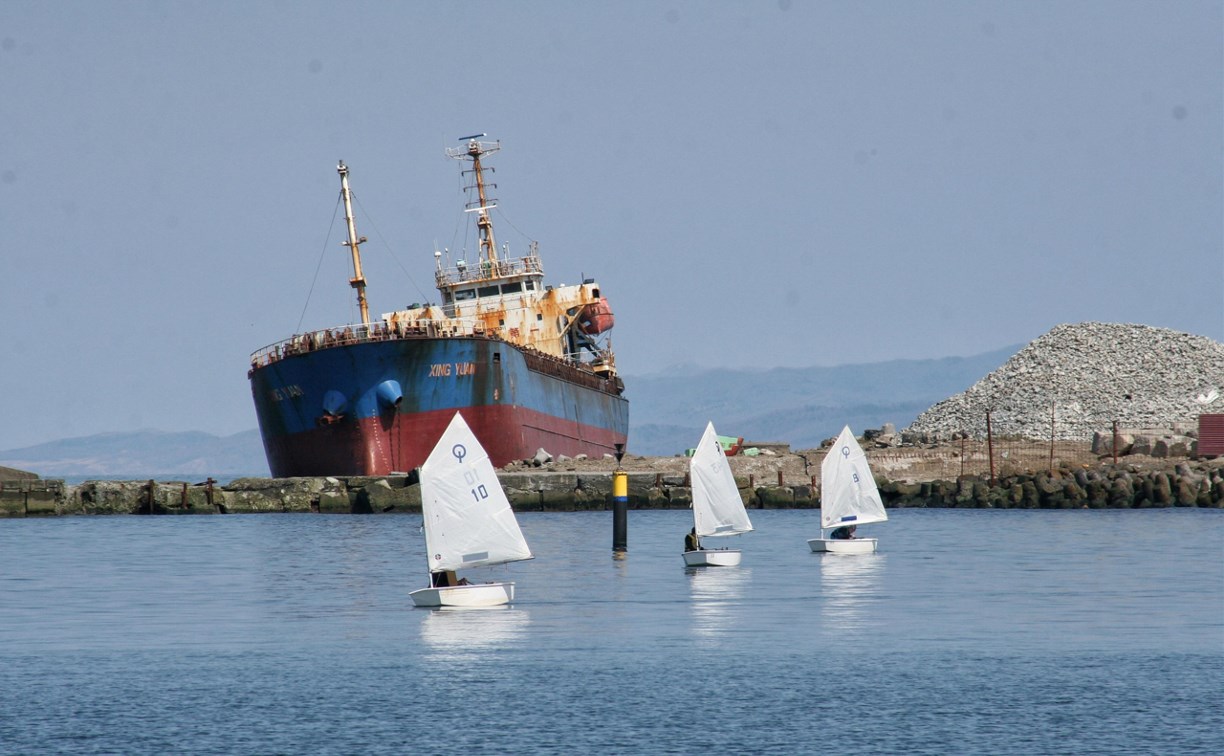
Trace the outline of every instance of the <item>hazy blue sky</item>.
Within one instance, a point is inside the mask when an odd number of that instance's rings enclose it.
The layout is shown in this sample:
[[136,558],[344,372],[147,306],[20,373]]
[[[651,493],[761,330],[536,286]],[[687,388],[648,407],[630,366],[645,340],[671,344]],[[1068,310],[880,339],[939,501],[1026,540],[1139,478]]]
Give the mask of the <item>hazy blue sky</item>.
[[1224,199],[1222,193],[1224,22],[1220,2],[838,2],[795,0],[756,2],[2,2],[0,6],[0,397],[0,449],[104,431],[150,428],[231,433],[256,427],[246,372],[250,352],[294,333],[358,320],[336,202],[338,158],[351,167],[372,313],[438,297],[432,287],[433,249],[465,245],[458,166],[442,150],[474,131],[499,139],[496,230],[514,254],[535,238],[553,284],[596,276],[618,315],[613,338],[621,371],[631,377],[689,365],[743,368],[820,365],[973,354],[1033,339],[1060,323],[1092,320],[1152,324],[1224,340]]

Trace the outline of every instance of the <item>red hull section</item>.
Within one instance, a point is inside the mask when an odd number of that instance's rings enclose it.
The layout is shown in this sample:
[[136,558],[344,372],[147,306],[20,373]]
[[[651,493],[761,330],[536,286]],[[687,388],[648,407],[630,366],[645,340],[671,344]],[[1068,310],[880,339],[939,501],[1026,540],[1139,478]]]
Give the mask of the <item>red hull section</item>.
[[[453,417],[454,409],[398,416],[387,424],[380,418],[365,418],[356,424],[338,425],[264,440],[270,466],[280,477],[313,476],[320,469],[334,470],[334,475],[386,475],[397,472],[408,472],[422,464]],[[554,455],[601,457],[615,452],[615,444],[625,442],[624,436],[608,429],[582,425],[520,407],[508,406],[463,408],[461,413],[488,453],[494,466],[500,467],[523,458],[520,450],[542,448]],[[348,453],[344,459],[338,457],[342,450]]]

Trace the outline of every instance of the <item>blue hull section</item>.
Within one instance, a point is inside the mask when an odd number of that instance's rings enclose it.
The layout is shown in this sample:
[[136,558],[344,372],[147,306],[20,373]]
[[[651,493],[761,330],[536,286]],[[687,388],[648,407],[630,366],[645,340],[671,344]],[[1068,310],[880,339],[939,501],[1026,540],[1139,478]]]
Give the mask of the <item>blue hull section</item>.
[[378,475],[419,467],[456,410],[462,413],[497,465],[530,457],[541,447],[553,454],[602,455],[627,442],[628,402],[619,393],[619,382],[601,378],[556,359],[528,353],[509,343],[483,338],[422,338],[376,341],[331,347],[289,356],[250,371],[253,396],[270,468],[276,477],[303,475]]

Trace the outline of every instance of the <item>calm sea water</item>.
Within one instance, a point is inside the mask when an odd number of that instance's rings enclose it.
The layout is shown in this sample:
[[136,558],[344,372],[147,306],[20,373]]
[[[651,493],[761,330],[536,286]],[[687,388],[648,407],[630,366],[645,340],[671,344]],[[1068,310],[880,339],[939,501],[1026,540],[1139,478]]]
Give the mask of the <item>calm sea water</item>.
[[474,575],[515,579],[520,600],[513,607],[470,611],[412,609],[407,593],[425,583],[420,516],[271,515],[71,518],[0,521],[0,753],[364,754],[369,753],[1216,753],[1224,751],[1224,511],[1175,509],[1131,511],[894,510],[888,523],[859,529],[882,539],[880,554],[859,557],[810,554],[804,539],[818,534],[815,511],[753,511],[756,532],[731,541],[745,552],[742,567],[685,571],[680,554],[691,516],[685,511],[630,511],[628,555],[621,561],[611,557],[611,513],[522,514],[519,520],[537,559]]

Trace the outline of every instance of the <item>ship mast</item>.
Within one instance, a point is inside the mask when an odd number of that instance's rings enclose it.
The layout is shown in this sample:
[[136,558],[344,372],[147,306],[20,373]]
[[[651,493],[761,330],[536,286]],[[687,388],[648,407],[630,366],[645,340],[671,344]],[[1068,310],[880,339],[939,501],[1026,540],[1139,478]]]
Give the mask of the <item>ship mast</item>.
[[496,183],[486,185],[483,173],[482,156],[500,150],[500,142],[480,142],[479,138],[485,136],[483,133],[459,139],[468,142],[466,150],[447,150],[448,155],[457,159],[471,159],[473,166],[470,172],[474,174],[477,197],[475,206],[470,201],[467,212],[479,212],[477,223],[480,240],[480,257],[482,262],[487,262],[491,271],[496,271],[498,259],[492,224],[488,211],[497,204],[490,205],[486,195],[486,186],[496,187]]
[[357,237],[351,202],[351,194],[348,182],[348,167],[340,160],[337,170],[341,178],[341,192],[346,214],[348,238],[344,244],[350,248],[355,276],[350,280],[350,284],[357,292],[357,297],[363,325],[370,325],[368,310],[368,306],[365,292],[366,282],[362,272],[359,245],[367,241],[366,237]]

